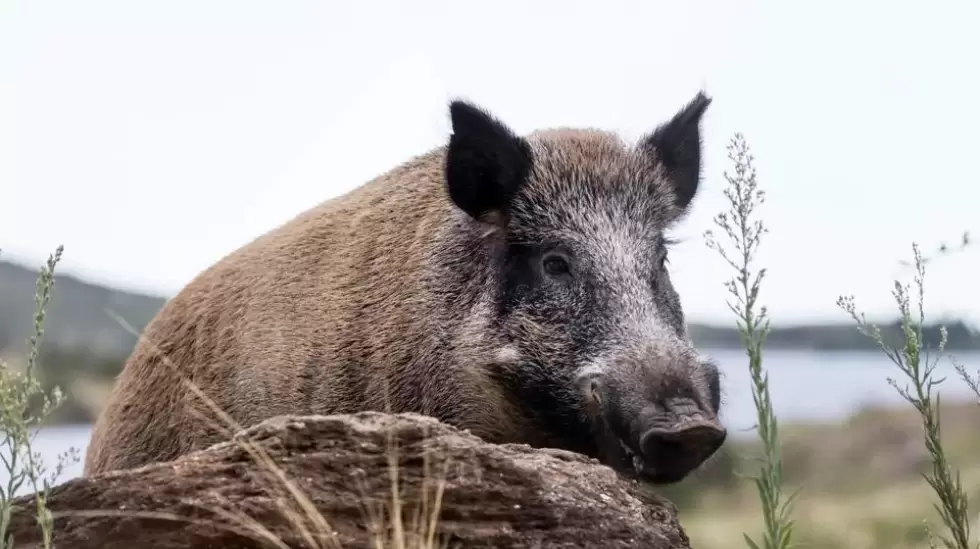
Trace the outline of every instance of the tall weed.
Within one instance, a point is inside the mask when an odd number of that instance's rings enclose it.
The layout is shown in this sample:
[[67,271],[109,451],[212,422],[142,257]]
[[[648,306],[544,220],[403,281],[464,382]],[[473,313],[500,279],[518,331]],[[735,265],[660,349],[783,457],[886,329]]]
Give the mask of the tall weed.
[[60,455],[54,468],[49,470],[39,453],[34,448],[34,441],[42,423],[64,400],[64,394],[56,386],[49,392],[44,389],[36,375],[38,353],[43,336],[46,311],[54,285],[54,270],[61,257],[63,249],[60,245],[42,268],[36,284],[35,309],[32,334],[29,338],[26,365],[22,372],[0,360],[0,423],[4,436],[0,452],[0,462],[8,474],[7,483],[0,483],[0,549],[14,548],[14,540],[8,530],[14,507],[13,500],[25,488],[33,492],[37,507],[37,521],[41,531],[44,549],[52,548],[53,518],[46,505],[49,491],[66,466],[79,459],[77,450],[72,448]]
[[[970,549],[970,522],[968,514],[968,498],[960,479],[960,473],[949,464],[942,442],[940,415],[940,394],[932,391],[945,380],[933,378],[934,371],[945,350],[948,335],[944,326],[941,330],[941,338],[934,353],[930,353],[929,345],[923,338],[925,282],[925,261],[917,244],[913,244],[916,292],[915,313],[912,308],[910,286],[895,280],[893,293],[900,314],[902,329],[902,343],[898,346],[892,346],[885,342],[880,329],[867,321],[866,316],[858,311],[853,296],[841,296],[836,303],[855,321],[860,332],[872,339],[889,359],[904,375],[912,386],[900,386],[896,379],[889,377],[888,381],[906,401],[914,407],[921,417],[924,434],[924,442],[931,459],[931,473],[925,474],[925,479],[936,494],[939,500],[935,507],[947,532],[939,537],[947,549]],[[960,375],[980,397],[977,380],[970,377],[962,365],[956,364]]]
[[766,230],[761,220],[755,218],[756,208],[764,202],[765,194],[758,186],[753,162],[754,158],[743,136],[737,132],[728,145],[728,157],[734,164],[734,175],[726,171],[724,175],[729,186],[723,191],[730,205],[729,211],[720,213],[714,219],[715,224],[727,234],[731,248],[728,252],[715,238],[711,229],[704,234],[708,246],[718,252],[737,274],[725,284],[734,299],[727,304],[736,316],[736,322],[741,341],[747,352],[754,401],[757,412],[757,431],[763,447],[760,470],[754,479],[762,505],[764,528],[761,544],[743,533],[745,541],[751,549],[784,549],[790,547],[794,522],[790,516],[795,492],[784,498],[782,487],[782,466],[777,419],[772,407],[767,374],[763,366],[763,345],[770,326],[766,306],[759,306],[759,291],[767,269],[753,273],[752,262]]

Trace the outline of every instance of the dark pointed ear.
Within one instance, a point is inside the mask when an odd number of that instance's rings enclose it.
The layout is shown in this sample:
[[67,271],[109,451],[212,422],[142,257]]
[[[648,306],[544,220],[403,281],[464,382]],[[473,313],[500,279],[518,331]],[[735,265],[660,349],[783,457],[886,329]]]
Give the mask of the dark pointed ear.
[[477,220],[504,226],[507,220],[507,210],[511,200],[529,175],[532,160],[530,147],[524,139],[515,135],[509,128],[488,113],[473,104],[460,100],[453,100],[449,106],[452,130],[447,150],[445,171],[448,194],[453,202],[461,209]]
[[700,122],[704,113],[712,100],[701,90],[690,102],[681,109],[668,121],[658,127],[641,141],[641,146],[656,158],[657,162],[663,166],[673,185],[676,198],[675,204],[682,210],[686,210],[698,191],[701,174],[701,143]]

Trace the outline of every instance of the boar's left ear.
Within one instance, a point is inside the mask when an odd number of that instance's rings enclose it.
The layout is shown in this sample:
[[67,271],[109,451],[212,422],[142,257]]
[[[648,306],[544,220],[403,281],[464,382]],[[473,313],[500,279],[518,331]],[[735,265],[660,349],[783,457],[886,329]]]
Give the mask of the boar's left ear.
[[508,207],[513,197],[527,178],[531,168],[532,159],[530,147],[524,139],[514,134],[508,127],[480,108],[462,100],[453,100],[449,106],[452,130],[447,150],[445,171],[448,194],[456,205],[475,219],[501,226],[506,224]]
[[675,204],[684,211],[690,204],[698,190],[701,173],[701,135],[699,126],[703,115],[712,100],[701,90],[689,103],[682,108],[668,121],[658,127],[641,141],[641,147],[655,158],[658,163],[663,166],[672,184],[676,199]]

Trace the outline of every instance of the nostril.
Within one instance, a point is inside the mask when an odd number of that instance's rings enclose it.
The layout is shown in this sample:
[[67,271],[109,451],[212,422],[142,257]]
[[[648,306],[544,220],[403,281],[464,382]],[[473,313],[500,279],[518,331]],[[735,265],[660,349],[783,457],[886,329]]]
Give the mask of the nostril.
[[663,461],[666,456],[679,456],[687,453],[683,448],[675,433],[657,429],[651,429],[644,434],[641,438],[640,447],[644,460],[651,464]]
[[640,439],[640,448],[646,461],[651,464],[662,463],[671,463],[686,469],[692,469],[698,466],[714,453],[723,443],[727,434],[725,429],[716,425],[707,423],[700,423],[679,429],[675,428],[654,428],[645,432]]

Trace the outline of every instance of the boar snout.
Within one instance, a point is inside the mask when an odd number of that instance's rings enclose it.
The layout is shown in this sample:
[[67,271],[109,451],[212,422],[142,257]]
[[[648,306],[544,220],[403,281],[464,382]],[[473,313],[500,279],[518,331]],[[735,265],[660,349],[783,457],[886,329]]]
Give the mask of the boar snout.
[[622,391],[621,385],[608,378],[593,377],[590,381],[592,398],[598,404],[606,438],[604,444],[608,463],[622,473],[656,484],[670,484],[678,482],[699,467],[717,451],[726,440],[727,430],[718,419],[717,413],[698,404],[699,400],[685,397],[643,398],[635,391]]
[[667,410],[652,410],[643,422],[645,428],[639,438],[640,460],[633,459],[639,475],[658,484],[666,484],[678,482],[703,463],[721,447],[727,437],[727,431],[714,415],[707,414],[688,399],[676,399],[667,403]]

